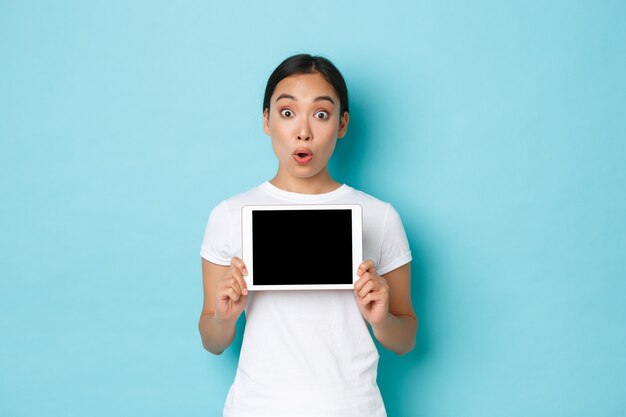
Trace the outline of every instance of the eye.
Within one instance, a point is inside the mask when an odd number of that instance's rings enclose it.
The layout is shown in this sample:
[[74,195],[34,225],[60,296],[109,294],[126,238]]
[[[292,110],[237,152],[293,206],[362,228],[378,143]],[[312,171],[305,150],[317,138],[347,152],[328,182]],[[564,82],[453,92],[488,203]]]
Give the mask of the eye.
[[316,113],[315,114],[314,116],[319,119],[322,120],[328,119],[329,115],[329,113],[325,111],[320,111]]
[[289,118],[293,116],[294,115],[292,111],[288,109],[284,109],[280,111],[280,114],[284,117]]

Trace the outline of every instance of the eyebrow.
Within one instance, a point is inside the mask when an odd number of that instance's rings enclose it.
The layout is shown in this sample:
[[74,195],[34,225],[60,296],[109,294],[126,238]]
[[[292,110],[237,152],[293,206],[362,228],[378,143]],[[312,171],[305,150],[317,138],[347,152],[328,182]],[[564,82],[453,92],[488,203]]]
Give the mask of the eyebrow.
[[[319,96],[313,100],[314,102],[321,101],[328,101],[334,105],[335,103],[333,99],[329,96]],[[294,101],[298,101],[296,97],[288,94],[282,94],[277,97],[276,102],[277,102],[281,99],[290,99]]]
[[319,96],[313,101],[315,102],[325,100],[330,102],[334,105],[335,104],[333,100],[330,96]]
[[276,102],[277,102],[281,99],[290,99],[296,101],[297,101],[296,97],[293,96],[288,94],[282,94],[277,97]]

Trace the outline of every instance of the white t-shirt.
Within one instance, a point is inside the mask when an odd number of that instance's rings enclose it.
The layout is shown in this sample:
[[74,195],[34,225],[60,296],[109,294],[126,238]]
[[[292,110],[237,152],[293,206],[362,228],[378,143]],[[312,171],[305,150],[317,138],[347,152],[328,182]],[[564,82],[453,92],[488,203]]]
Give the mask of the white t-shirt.
[[[224,417],[291,417],[295,416],[326,417],[382,417],[387,415],[376,381],[379,355],[351,290],[313,290],[309,291],[266,291],[250,292],[246,312],[246,324],[237,372],[224,407]],[[209,218],[200,252],[204,259],[219,265],[229,265],[233,256],[241,257],[241,208],[245,205],[309,204],[360,204],[363,209],[363,258],[374,260],[379,275],[383,275],[411,261],[411,256],[405,232],[399,216],[392,206],[346,185],[328,193],[318,194],[301,194],[284,191],[266,182],[249,191],[226,200],[213,209]],[[307,259],[304,253],[302,268],[309,262],[323,262],[323,259]]]

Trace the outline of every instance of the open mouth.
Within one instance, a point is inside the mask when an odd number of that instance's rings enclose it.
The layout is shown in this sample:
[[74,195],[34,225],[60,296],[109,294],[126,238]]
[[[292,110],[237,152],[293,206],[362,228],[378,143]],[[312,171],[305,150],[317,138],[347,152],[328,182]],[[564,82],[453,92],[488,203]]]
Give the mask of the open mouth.
[[301,164],[305,164],[309,162],[312,158],[313,156],[311,152],[307,149],[297,149],[293,154],[293,156],[297,163]]

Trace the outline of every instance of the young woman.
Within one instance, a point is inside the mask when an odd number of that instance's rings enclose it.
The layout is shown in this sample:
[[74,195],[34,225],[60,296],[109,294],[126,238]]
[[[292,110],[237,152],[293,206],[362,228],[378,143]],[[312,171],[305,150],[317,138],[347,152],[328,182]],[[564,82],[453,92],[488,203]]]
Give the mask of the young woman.
[[[321,416],[362,417],[387,416],[376,380],[378,353],[367,326],[383,346],[401,355],[414,348],[417,323],[410,296],[410,250],[400,218],[392,206],[334,180],[329,173],[328,164],[338,139],[345,135],[349,123],[348,94],[344,79],[335,66],[325,58],[302,54],[288,58],[277,67],[268,80],[263,104],[264,132],[270,136],[279,165],[275,177],[255,188],[224,201],[211,211],[201,249],[204,295],[204,303],[199,324],[203,345],[211,353],[220,354],[233,342],[238,317],[246,310],[246,322],[237,373],[224,407],[224,416],[235,417]],[[278,204],[360,204],[363,209],[363,255],[366,260],[359,266],[354,290],[284,291],[264,291],[249,293],[243,278],[247,272],[241,257],[241,208],[245,205],[274,205]],[[301,268],[306,268],[308,263],[324,263],[324,259],[311,259],[303,252]],[[298,233],[293,239],[306,239],[306,233]],[[282,262],[277,252],[276,263]]]

